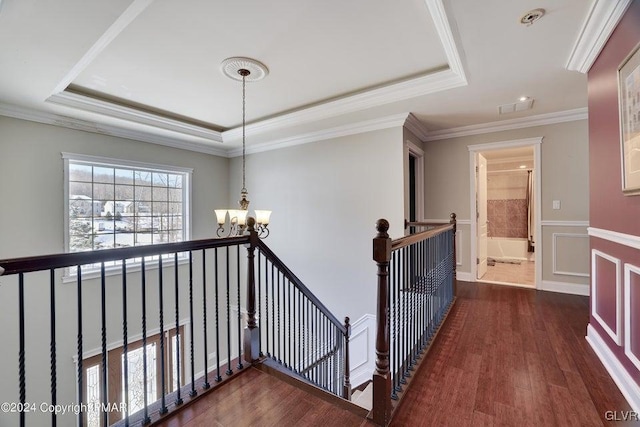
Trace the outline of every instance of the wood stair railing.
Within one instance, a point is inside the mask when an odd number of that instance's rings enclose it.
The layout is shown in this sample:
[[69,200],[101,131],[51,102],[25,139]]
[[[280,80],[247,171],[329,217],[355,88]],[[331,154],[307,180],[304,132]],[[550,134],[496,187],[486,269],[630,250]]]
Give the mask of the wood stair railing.
[[[258,237],[250,218],[247,235],[235,237],[0,260],[0,296],[15,301],[15,318],[11,309],[2,311],[2,324],[17,326],[16,340],[6,340],[0,348],[0,358],[4,361],[2,397],[13,402],[20,411],[0,414],[0,425],[42,424],[43,415],[24,410],[29,402],[36,400],[55,408],[62,402],[73,405],[72,411],[53,411],[47,415],[50,425],[89,425],[90,421],[102,425],[148,425],[193,402],[245,368],[269,358],[288,372],[335,396],[349,398],[349,322],[341,323]],[[102,410],[114,402],[129,403],[118,409]],[[49,341],[49,355],[40,350],[42,341]],[[247,251],[246,269],[240,259],[243,246]],[[70,384],[65,378],[75,378],[75,384]]]

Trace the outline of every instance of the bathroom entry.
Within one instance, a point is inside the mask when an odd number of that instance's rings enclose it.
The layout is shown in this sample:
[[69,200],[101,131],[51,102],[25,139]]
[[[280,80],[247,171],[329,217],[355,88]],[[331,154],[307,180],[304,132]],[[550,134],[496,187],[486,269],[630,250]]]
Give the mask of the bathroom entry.
[[534,188],[535,178],[534,151],[531,146],[476,152],[476,204],[477,280],[489,282],[535,287],[535,252],[536,248],[535,205],[536,201]]

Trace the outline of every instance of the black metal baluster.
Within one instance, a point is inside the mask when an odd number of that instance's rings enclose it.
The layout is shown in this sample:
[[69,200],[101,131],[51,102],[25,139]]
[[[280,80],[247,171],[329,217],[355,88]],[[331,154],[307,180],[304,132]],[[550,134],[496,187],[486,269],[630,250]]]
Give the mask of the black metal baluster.
[[277,344],[278,362],[282,365],[282,349],[281,344],[282,340],[281,335],[280,323],[282,308],[280,296],[281,295],[280,276],[280,270],[277,273],[277,305],[278,309],[277,324]]
[[[104,261],[101,264],[101,337],[101,365],[102,380],[101,387],[102,395],[101,401],[106,404],[108,401],[108,387],[107,380],[108,382],[107,369],[107,347],[106,343],[107,339],[106,334],[106,278]],[[108,425],[108,411],[102,411],[102,421],[104,426]]]
[[269,357],[271,356],[270,337],[270,331],[269,324],[270,326],[269,315],[269,292],[268,269],[268,261],[265,255],[265,322],[264,322],[266,329],[266,356]]
[[[318,359],[316,359],[320,353],[319,350],[320,349],[319,342],[320,338],[319,337],[320,333],[319,328],[320,330],[318,319],[318,312],[317,307],[313,304],[313,311],[314,317],[313,321],[314,329],[314,341],[315,347],[314,356],[312,360],[312,364]],[[317,366],[314,369],[314,380],[317,384],[318,380],[318,371]]]
[[297,292],[298,302],[298,318],[296,323],[298,326],[298,345],[295,346],[298,350],[298,361],[297,368],[296,372],[300,373],[302,370],[302,359],[304,355],[304,350],[300,346],[303,342],[302,328],[305,326],[302,323],[302,293],[299,289]]
[[262,312],[262,294],[261,290],[262,286],[261,269],[261,253],[258,247],[257,264],[257,272],[256,276],[258,280],[257,284],[258,296],[257,295],[258,306],[257,315],[258,313],[257,324],[258,330],[260,331],[259,348],[259,356],[262,357],[264,356],[262,349],[262,321],[263,317]]
[[292,352],[291,354],[292,349],[291,344],[292,344],[291,323],[292,319],[291,317],[292,313],[291,304],[291,289],[292,285],[290,281],[291,280],[287,280],[288,285],[287,289],[288,293],[287,304],[288,332],[287,340],[288,344],[288,365],[289,369],[292,369]]
[[222,378],[220,374],[220,354],[219,331],[219,280],[218,257],[218,248],[216,247],[214,251],[215,261],[214,260],[215,285],[214,289],[215,309],[215,324],[216,346],[216,376],[215,381],[218,382],[222,381]]
[[266,356],[269,357],[271,356],[270,338],[269,327],[270,323],[269,318],[269,292],[268,269],[268,261],[265,255],[265,316],[265,322],[264,322],[266,330]]
[[[207,299],[206,288],[207,284],[206,279],[206,249],[202,249],[202,276],[203,308],[203,336],[204,378],[204,382],[202,388],[206,390],[210,388],[210,384],[208,380],[208,343],[207,320]],[[193,330],[192,332],[192,342],[193,340]],[[193,361],[192,364],[193,367]],[[193,378],[192,381],[193,384]]]
[[236,246],[237,254],[236,260],[237,280],[237,307],[238,311],[237,316],[238,356],[238,360],[237,369],[239,370],[243,369],[242,356],[242,322],[241,297],[240,284],[241,280],[240,269],[240,245]]
[[128,347],[128,332],[127,309],[127,279],[126,260],[122,259],[122,290],[123,336],[123,375],[124,389],[125,415],[124,417],[125,427],[129,427],[129,412],[128,408],[129,400],[129,394]]
[[[82,272],[81,267],[79,264],[77,267],[77,340],[77,371],[78,393],[78,403],[80,406],[83,402],[84,389],[83,391],[83,347],[82,324]],[[83,427],[84,423],[84,418],[83,414],[79,412],[77,415],[78,419],[78,426]],[[24,425],[22,421],[21,419],[21,425]]]
[[308,348],[306,344],[308,340],[308,323],[306,315],[307,311],[306,309],[307,303],[306,296],[301,295],[302,305],[301,307],[302,311],[301,321],[302,329],[302,337],[301,341],[302,351],[301,366],[300,371],[304,374],[306,370],[306,364],[305,366],[306,357],[308,352]]
[[390,329],[392,333],[390,344],[391,358],[391,365],[390,363],[392,377],[391,394],[391,399],[398,400],[397,392],[400,391],[398,370],[399,370],[397,346],[399,339],[398,305],[397,307],[398,297],[399,269],[399,253],[395,251],[391,253],[392,258],[390,264],[391,290],[390,319]]
[[[26,377],[25,354],[25,309],[24,286],[24,273],[19,273],[19,294],[18,298],[19,308],[19,385],[19,397],[21,406],[24,407],[26,402]],[[26,422],[25,417],[26,411],[20,411],[20,426],[24,427]]]
[[324,358],[326,349],[325,332],[325,318],[319,310],[320,334],[321,339],[320,348],[321,348],[320,355],[321,359],[319,374],[320,374],[319,379],[322,388],[326,390],[325,375],[325,360]]
[[413,265],[414,269],[413,276],[414,279],[412,293],[412,325],[411,332],[412,330],[411,343],[411,365],[412,367],[416,365],[417,331],[418,327],[418,321],[417,314],[418,310],[417,303],[417,295],[419,284],[418,280],[420,276],[419,265],[419,245],[411,245],[414,249],[414,261]]
[[424,259],[425,251],[425,240],[419,242],[419,251],[420,273],[421,277],[420,284],[417,290],[418,302],[418,333],[417,340],[418,338],[417,353],[421,355],[424,345],[423,338],[424,340],[423,328],[424,324],[423,305],[423,298],[426,286],[428,270],[425,273],[426,264]]
[[[194,332],[193,295],[193,256],[192,251],[189,251],[189,300],[190,322],[190,355],[191,377],[191,390],[189,396],[193,398],[198,394],[195,388],[194,344]],[[205,371],[206,373],[206,366]]]
[[149,424],[151,420],[148,413],[148,399],[147,395],[148,391],[147,370],[147,336],[146,313],[146,272],[145,259],[142,257],[141,268],[141,288],[142,296],[141,294],[142,302],[142,337],[143,359],[143,391],[144,407],[143,424]]
[[226,246],[226,294],[227,334],[227,347],[228,359],[226,375],[229,376],[233,374],[231,367],[231,353],[231,336],[230,313],[230,277],[229,273],[230,265],[229,260],[230,256],[229,250],[229,246]]
[[174,348],[175,354],[177,390],[175,405],[178,406],[182,404],[183,400],[181,397],[181,380],[180,345],[179,305],[179,279],[178,256],[177,251],[174,255],[174,281],[175,325],[175,343]]
[[159,304],[159,316],[160,338],[160,349],[161,371],[161,405],[160,414],[163,415],[167,413],[168,409],[166,405],[166,380],[165,376],[166,372],[165,361],[165,335],[164,324],[163,301],[163,268],[162,255],[159,255],[159,262],[158,270],[159,278],[158,284]]
[[314,338],[315,340],[314,332],[313,315],[311,301],[307,299],[307,307],[308,329],[308,339],[307,352],[308,350],[307,359],[307,369],[309,369],[308,373],[308,378],[311,379],[313,370],[308,368],[312,365],[313,361]]
[[[51,403],[54,407],[57,403],[57,371],[56,348],[56,333],[55,296],[55,271],[52,267],[50,270],[50,352],[51,374]],[[52,427],[57,426],[57,416],[54,410],[52,412],[51,417],[51,423]]]
[[409,315],[410,281],[410,277],[411,275],[409,270],[410,260],[409,247],[405,247],[402,249],[403,253],[404,268],[403,269],[403,315],[403,341],[402,352],[404,385],[406,382],[406,378],[410,375],[409,368],[408,347],[409,349]]
[[275,304],[276,300],[275,285],[275,271],[274,273],[275,267],[273,263],[271,265],[271,279],[272,301],[272,314],[271,323],[273,331],[272,332],[272,345],[273,355],[272,357],[275,361],[277,357],[276,338],[276,334],[275,311]]

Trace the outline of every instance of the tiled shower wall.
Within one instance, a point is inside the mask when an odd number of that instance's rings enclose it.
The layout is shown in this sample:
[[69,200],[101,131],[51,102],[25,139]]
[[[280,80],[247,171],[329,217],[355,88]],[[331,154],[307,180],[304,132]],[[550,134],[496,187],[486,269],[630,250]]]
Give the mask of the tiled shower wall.
[[489,237],[522,238],[527,238],[528,211],[526,198],[527,186],[527,173],[525,172],[491,174],[488,179],[487,194],[488,198],[487,205],[487,212]]

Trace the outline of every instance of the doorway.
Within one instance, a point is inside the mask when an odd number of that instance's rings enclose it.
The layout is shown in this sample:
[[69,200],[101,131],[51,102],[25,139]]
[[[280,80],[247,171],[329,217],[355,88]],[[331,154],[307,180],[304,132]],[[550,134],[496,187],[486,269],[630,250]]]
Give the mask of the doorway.
[[[405,217],[409,222],[424,221],[424,211],[425,207],[424,200],[424,151],[408,139],[405,143],[405,206]],[[408,229],[404,231],[408,233],[412,230]]]
[[540,138],[532,140],[525,140],[469,146],[472,171],[472,220],[471,244],[472,256],[472,277],[477,281],[536,288],[541,276],[540,213],[540,177],[538,172],[540,164]]

